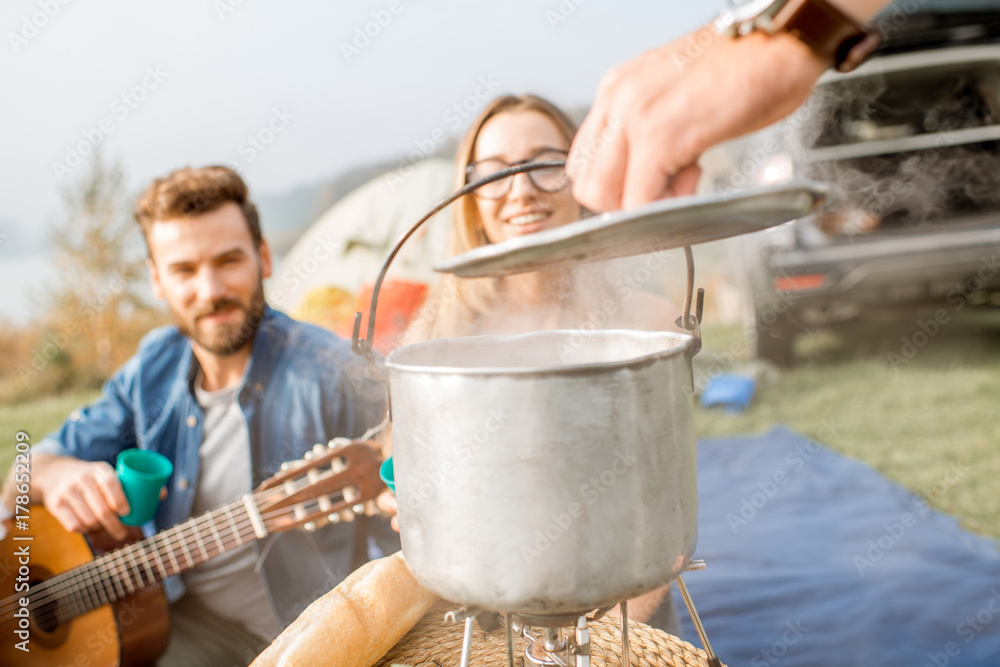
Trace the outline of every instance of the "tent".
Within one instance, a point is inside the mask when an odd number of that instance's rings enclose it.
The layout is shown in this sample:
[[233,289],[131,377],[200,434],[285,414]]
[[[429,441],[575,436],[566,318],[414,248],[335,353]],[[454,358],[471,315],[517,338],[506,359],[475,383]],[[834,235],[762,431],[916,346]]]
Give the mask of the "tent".
[[[450,160],[434,158],[387,173],[370,181],[339,201],[322,215],[301,237],[282,260],[268,287],[268,301],[281,310],[294,313],[302,304],[305,295],[312,290],[334,287],[354,295],[375,281],[382,263],[396,239],[434,205],[452,191],[454,183],[454,166]],[[408,243],[392,265],[389,277],[430,284],[436,277],[430,266],[445,255],[451,220],[451,209],[447,208],[425,224]]]

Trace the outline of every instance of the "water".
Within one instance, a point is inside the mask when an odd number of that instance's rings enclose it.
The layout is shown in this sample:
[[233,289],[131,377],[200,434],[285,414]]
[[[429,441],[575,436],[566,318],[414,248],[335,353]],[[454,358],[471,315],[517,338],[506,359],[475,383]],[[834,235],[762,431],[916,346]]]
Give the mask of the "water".
[[44,313],[47,290],[55,286],[58,278],[53,255],[42,253],[19,256],[0,256],[0,321],[4,321],[17,325],[26,324],[40,317]]

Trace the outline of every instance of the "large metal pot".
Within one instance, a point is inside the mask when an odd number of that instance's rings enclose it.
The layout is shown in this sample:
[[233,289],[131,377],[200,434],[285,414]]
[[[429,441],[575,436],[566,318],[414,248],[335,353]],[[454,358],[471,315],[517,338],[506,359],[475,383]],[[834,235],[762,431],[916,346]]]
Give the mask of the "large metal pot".
[[[690,244],[766,228],[809,213],[824,198],[824,187],[808,182],[793,182],[779,186],[662,202],[471,250],[435,268],[467,277],[506,275],[558,264],[572,264],[684,246],[687,267],[687,293],[679,325],[694,335],[629,331],[547,331],[515,336],[487,336],[431,341],[394,350],[387,359],[395,475],[403,551],[418,581],[447,600],[494,610],[557,616],[578,614],[650,591],[678,576],[691,559],[696,542],[697,512],[691,357],[700,349],[701,289],[693,312],[694,266]],[[356,314],[352,349],[365,357],[373,375],[383,374],[371,350],[378,291],[392,261],[408,238],[439,210],[486,183],[526,171],[563,165],[559,161],[521,164],[468,184],[443,200],[400,237],[388,255],[373,288],[366,339],[361,337],[362,314]]]
[[484,336],[426,342],[395,350],[387,358],[393,427],[393,450],[402,544],[410,568],[423,585],[447,600],[491,609],[545,615],[579,613],[636,596],[672,580],[691,560],[697,533],[696,448],[693,419],[691,359],[698,339],[679,333],[624,331],[558,330],[511,336]]

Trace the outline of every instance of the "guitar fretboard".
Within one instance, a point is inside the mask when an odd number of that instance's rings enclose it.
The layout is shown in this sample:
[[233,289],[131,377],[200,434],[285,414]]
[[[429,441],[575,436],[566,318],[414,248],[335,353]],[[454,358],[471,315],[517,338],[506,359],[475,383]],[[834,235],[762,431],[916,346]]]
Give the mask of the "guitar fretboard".
[[46,580],[31,587],[31,607],[34,612],[53,613],[60,624],[94,609],[114,602],[131,594],[257,539],[243,500],[234,502],[170,528],[154,536],[104,555],[85,565]]

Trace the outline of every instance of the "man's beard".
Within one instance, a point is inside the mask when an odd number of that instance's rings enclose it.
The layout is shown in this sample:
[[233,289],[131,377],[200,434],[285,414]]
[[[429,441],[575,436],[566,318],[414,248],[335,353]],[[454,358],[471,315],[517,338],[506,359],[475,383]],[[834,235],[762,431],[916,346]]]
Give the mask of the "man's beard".
[[[258,285],[248,304],[234,298],[221,299],[193,315],[190,321],[184,319],[171,308],[171,314],[180,331],[203,349],[217,356],[229,356],[241,350],[254,336],[263,317],[266,305],[263,293],[262,281],[258,281]],[[202,332],[198,327],[198,319],[226,310],[233,306],[243,313],[243,317],[235,322],[219,324],[209,333]]]

